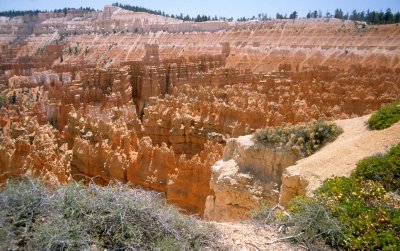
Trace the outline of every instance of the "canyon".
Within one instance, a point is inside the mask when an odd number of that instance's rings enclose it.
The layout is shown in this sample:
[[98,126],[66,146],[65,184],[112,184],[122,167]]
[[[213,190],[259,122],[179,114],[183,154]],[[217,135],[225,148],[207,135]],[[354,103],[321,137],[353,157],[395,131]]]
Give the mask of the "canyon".
[[[307,169],[313,156],[302,160],[292,152],[279,149],[254,149],[251,136],[257,129],[293,124],[308,123],[322,118],[327,121],[341,120],[347,136],[346,122],[371,114],[383,105],[400,99],[400,28],[396,24],[359,26],[356,22],[339,20],[333,18],[236,22],[218,21],[195,23],[145,13],[128,11],[114,6],[106,6],[103,11],[70,10],[66,13],[40,13],[36,16],[0,17],[0,87],[3,103],[0,109],[0,182],[5,182],[7,178],[25,174],[41,176],[49,183],[66,183],[72,180],[92,181],[103,185],[113,182],[122,182],[163,193],[168,201],[190,214],[196,214],[208,220],[229,221],[245,219],[248,212],[264,204],[272,205],[285,204],[296,195],[308,193],[323,179],[331,175],[349,175],[346,171],[323,173],[317,181],[305,178],[311,171]],[[379,151],[399,142],[398,126],[390,132],[392,142],[379,145]],[[347,165],[348,171],[355,166],[354,161]],[[364,151],[360,156],[367,156],[372,152]]]

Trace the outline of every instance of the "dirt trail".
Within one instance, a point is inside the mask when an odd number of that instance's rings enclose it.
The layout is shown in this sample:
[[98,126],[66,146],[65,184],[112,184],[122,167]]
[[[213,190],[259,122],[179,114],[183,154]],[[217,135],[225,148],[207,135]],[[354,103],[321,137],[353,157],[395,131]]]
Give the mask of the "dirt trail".
[[366,123],[370,115],[352,119],[336,121],[336,124],[343,128],[344,132],[336,140],[309,157],[298,161],[295,165],[288,167],[286,171],[290,175],[299,175],[307,180],[309,184],[307,188],[307,194],[310,195],[317,188],[321,185],[322,181],[333,176],[349,176],[351,172],[359,161],[366,157],[382,153],[386,153],[391,147],[400,143],[400,122],[395,124],[388,128],[380,131],[374,130],[369,130]]
[[280,238],[284,237],[271,228],[267,226],[265,227],[260,224],[256,224],[252,222],[232,222],[216,223],[215,221],[214,225],[217,231],[223,234],[222,235],[220,240],[221,244],[225,245],[229,250],[238,251],[247,251],[270,250],[278,251],[303,250],[307,250],[298,244],[289,242],[279,242],[271,243]]

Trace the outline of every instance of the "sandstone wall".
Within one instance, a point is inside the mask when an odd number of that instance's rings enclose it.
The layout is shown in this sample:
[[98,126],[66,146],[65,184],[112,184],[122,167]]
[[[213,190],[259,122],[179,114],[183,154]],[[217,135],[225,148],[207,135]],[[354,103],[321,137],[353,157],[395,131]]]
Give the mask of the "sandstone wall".
[[[199,56],[205,54],[218,55],[226,42],[230,43],[230,55],[227,59],[227,66],[244,70],[249,69],[255,72],[267,72],[278,70],[280,65],[290,65],[291,69],[305,70],[319,65],[346,69],[351,65],[356,63],[375,68],[382,66],[394,69],[400,67],[400,62],[398,40],[400,27],[393,25],[368,26],[360,29],[351,21],[343,21],[334,19],[282,20],[276,20],[264,22],[229,22],[217,22],[195,23],[172,20],[157,16],[140,13],[131,13],[133,18],[125,18],[125,11],[119,12],[103,19],[103,13],[75,14],[75,18],[63,17],[51,17],[50,13],[37,18],[33,21],[26,20],[19,24],[13,18],[0,24],[0,32],[2,26],[8,26],[0,36],[0,43],[4,47],[5,55],[3,67],[21,72],[22,62],[26,65],[24,69],[41,65],[79,63],[84,59],[84,64],[109,65],[117,65],[122,62],[139,60],[145,51],[142,45],[155,43],[159,45],[160,58]],[[32,27],[43,26],[43,31],[35,31],[43,35],[32,36]],[[21,64],[8,63],[17,56]],[[22,35],[10,33],[14,26]],[[56,30],[60,36],[53,36]],[[62,35],[69,33],[69,37]]]
[[278,204],[279,194],[279,189],[281,185],[281,177],[286,168],[294,164],[300,157],[289,149],[270,149],[253,143],[251,139],[252,135],[248,135],[230,139],[224,149],[222,160],[218,160],[212,168],[210,186],[214,194],[207,197],[205,212],[205,218],[209,220],[224,221],[233,221],[247,219],[251,210],[256,209],[263,205],[273,206]]
[[66,146],[62,146],[58,145],[58,132],[53,129],[48,125],[44,126],[40,126],[35,119],[30,118],[19,123],[15,123],[11,129],[10,133],[10,137],[1,136],[0,143],[0,182],[4,182],[6,178],[27,173],[39,176],[51,183],[65,183],[71,179],[70,173],[68,167],[71,155],[66,150]]
[[206,197],[211,193],[208,182],[210,178],[210,166],[221,156],[222,146],[217,144],[205,143],[204,150],[190,158],[174,153],[173,149],[163,143],[155,146],[149,137],[143,137],[139,140],[133,129],[137,121],[121,117],[106,123],[98,119],[89,117],[85,119],[79,115],[73,113],[69,119],[70,123],[66,129],[66,141],[74,139],[72,152],[71,167],[72,176],[79,179],[82,174],[92,178],[101,185],[114,180],[119,180],[123,182],[129,182],[134,185],[164,193],[168,201],[175,204],[191,213],[202,215],[204,211]]
[[58,13],[53,12],[45,13],[40,13],[37,15],[29,15],[10,18],[3,17],[0,23],[0,33],[15,33],[21,35],[25,35],[30,33],[41,34],[51,34],[55,32],[74,34],[86,34],[91,32],[102,33],[130,32],[139,33],[165,31],[176,33],[183,32],[214,32],[228,28],[229,26],[228,22],[222,21],[213,21],[201,23],[189,22],[184,22],[181,20],[140,12],[135,12],[129,11],[113,6],[105,6],[102,12],[94,11],[74,10],[70,10],[66,13],[62,12]]
[[[141,13],[133,13],[113,7],[106,7],[103,12],[72,11],[67,13],[45,13],[30,17],[0,18],[0,93],[6,100],[0,109],[0,172],[3,178],[28,173],[45,176],[47,180],[65,182],[71,179],[92,179],[102,185],[117,180],[165,193],[167,200],[192,213],[206,214],[209,219],[224,220],[242,219],[247,211],[262,204],[276,203],[282,173],[297,157],[284,150],[264,149],[265,155],[253,150],[249,140],[230,140],[230,138],[251,134],[258,128],[279,126],[288,123],[296,124],[322,118],[329,120],[358,117],[372,112],[384,104],[400,99],[399,27],[391,25],[356,27],[353,22],[330,19],[230,23],[224,22],[193,23]],[[306,182],[294,175],[282,178],[284,183],[304,187]],[[225,143],[228,142],[223,159],[219,163]]]
[[[134,60],[143,56],[144,50],[139,45],[147,43],[158,43],[161,58],[166,58],[178,56],[188,57],[203,54],[218,54],[222,45],[218,44],[225,41],[230,43],[230,55],[227,59],[227,66],[243,69],[251,69],[255,72],[268,72],[277,70],[280,64],[289,64],[294,72],[297,65],[299,70],[305,70],[320,65],[347,69],[351,64],[359,63],[365,66],[376,67],[385,66],[391,68],[399,68],[399,47],[397,43],[399,32],[399,27],[394,25],[370,26],[364,29],[357,29],[352,21],[321,20],[309,20],[283,21],[275,20],[254,25],[234,24],[223,31],[210,33],[202,32],[171,33],[167,32],[152,34],[119,34],[114,36],[113,40],[119,43],[104,54],[99,54],[98,50],[104,51],[110,40],[107,36],[97,35],[84,35],[67,38],[71,43],[80,42],[83,46],[90,46],[89,57],[92,61],[97,57],[112,58],[115,63],[123,62],[127,60]],[[96,39],[96,45],[90,42]],[[384,37],[386,38],[384,44],[381,43]],[[74,57],[66,60],[74,60]]]

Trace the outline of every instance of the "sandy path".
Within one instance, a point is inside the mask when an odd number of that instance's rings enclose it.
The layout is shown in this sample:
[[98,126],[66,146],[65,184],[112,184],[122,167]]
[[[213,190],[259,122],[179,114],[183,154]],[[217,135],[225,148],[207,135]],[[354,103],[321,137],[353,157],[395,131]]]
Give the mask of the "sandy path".
[[322,181],[333,176],[349,176],[351,172],[356,166],[357,162],[367,157],[382,153],[386,153],[391,147],[400,143],[400,122],[393,125],[386,129],[378,131],[374,130],[372,131],[368,129],[366,123],[370,115],[352,119],[335,121],[339,126],[343,128],[344,133],[338,137],[335,141],[329,144],[311,156],[298,161],[295,165],[288,167],[286,171],[290,175],[299,175],[309,181],[307,189],[308,196],[311,192],[321,185]]
[[232,222],[216,223],[215,221],[214,225],[217,231],[221,232],[222,234],[220,242],[226,246],[228,250],[239,251],[275,250],[273,251],[307,250],[303,248],[298,244],[287,242],[278,242],[270,243],[277,239],[284,236],[279,234],[272,229],[268,229],[268,225],[266,228],[261,225],[250,222]]

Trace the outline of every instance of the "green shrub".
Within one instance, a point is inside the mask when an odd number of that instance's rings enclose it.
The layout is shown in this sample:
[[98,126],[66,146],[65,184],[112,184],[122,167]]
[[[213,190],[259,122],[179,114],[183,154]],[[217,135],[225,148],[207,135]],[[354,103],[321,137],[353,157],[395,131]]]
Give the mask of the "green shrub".
[[[400,184],[400,144],[392,148],[386,155],[370,157],[359,162],[355,170],[349,178],[343,177],[336,177],[325,180],[320,188],[316,190],[314,197],[310,198],[302,196],[295,197],[289,204],[288,211],[291,217],[284,218],[280,217],[276,218],[280,223],[289,227],[289,234],[295,237],[298,241],[305,242],[312,246],[322,238],[325,242],[335,247],[342,247],[353,250],[397,250],[400,245],[400,196],[399,192]],[[258,219],[265,219],[270,216],[269,211],[264,208],[257,213]]]
[[304,157],[312,154],[321,148],[325,144],[334,140],[342,133],[342,129],[333,124],[329,124],[322,121],[317,121],[308,125],[294,126],[286,126],[272,129],[272,128],[263,129],[259,130],[253,135],[252,140],[257,144],[274,147],[281,146],[292,150]]
[[6,104],[6,96],[5,95],[0,93],[0,108]]
[[183,215],[173,207],[166,205],[165,201],[159,194],[130,188],[126,185],[117,184],[113,186],[101,187],[92,184],[88,186],[78,183],[72,183],[68,185],[49,189],[41,183],[35,180],[10,181],[0,192],[0,249],[57,250],[81,250],[85,249],[96,250],[125,250],[129,249],[152,250],[197,250],[205,246],[210,246],[215,237],[215,232],[209,226],[202,223],[195,218]]
[[343,229],[343,245],[347,248],[361,250],[373,250],[382,249],[393,250],[400,245],[400,214],[399,210],[392,207],[385,190],[383,186],[377,182],[370,180],[340,177],[327,179],[317,191],[317,200],[322,205],[334,216],[340,220],[345,226]]
[[289,238],[301,242],[306,242],[308,246],[311,250],[316,249],[325,249],[327,243],[333,246],[339,245],[343,239],[342,224],[328,212],[328,210],[315,199],[302,196],[298,196],[289,203],[288,210],[285,212],[283,207],[277,206],[271,209],[265,206],[263,206],[253,211],[252,218],[258,222],[276,227],[279,230],[291,235],[283,238]]
[[391,149],[388,154],[383,156],[379,156],[369,157],[362,160],[358,163],[356,168],[352,174],[352,177],[361,178],[372,180],[378,182],[384,186],[387,191],[394,191],[400,188],[400,144]]
[[381,130],[389,127],[400,120],[400,102],[398,101],[397,101],[381,108],[375,113],[372,115],[368,121],[368,125],[370,129],[377,130]]
[[315,199],[299,196],[290,202],[288,211],[290,212],[291,216],[288,220],[288,225],[293,225],[292,234],[300,241],[304,241],[310,243],[314,243],[323,239],[328,244],[332,246],[336,246],[340,245],[343,239],[343,225],[337,218],[333,217],[329,211],[320,203]]

